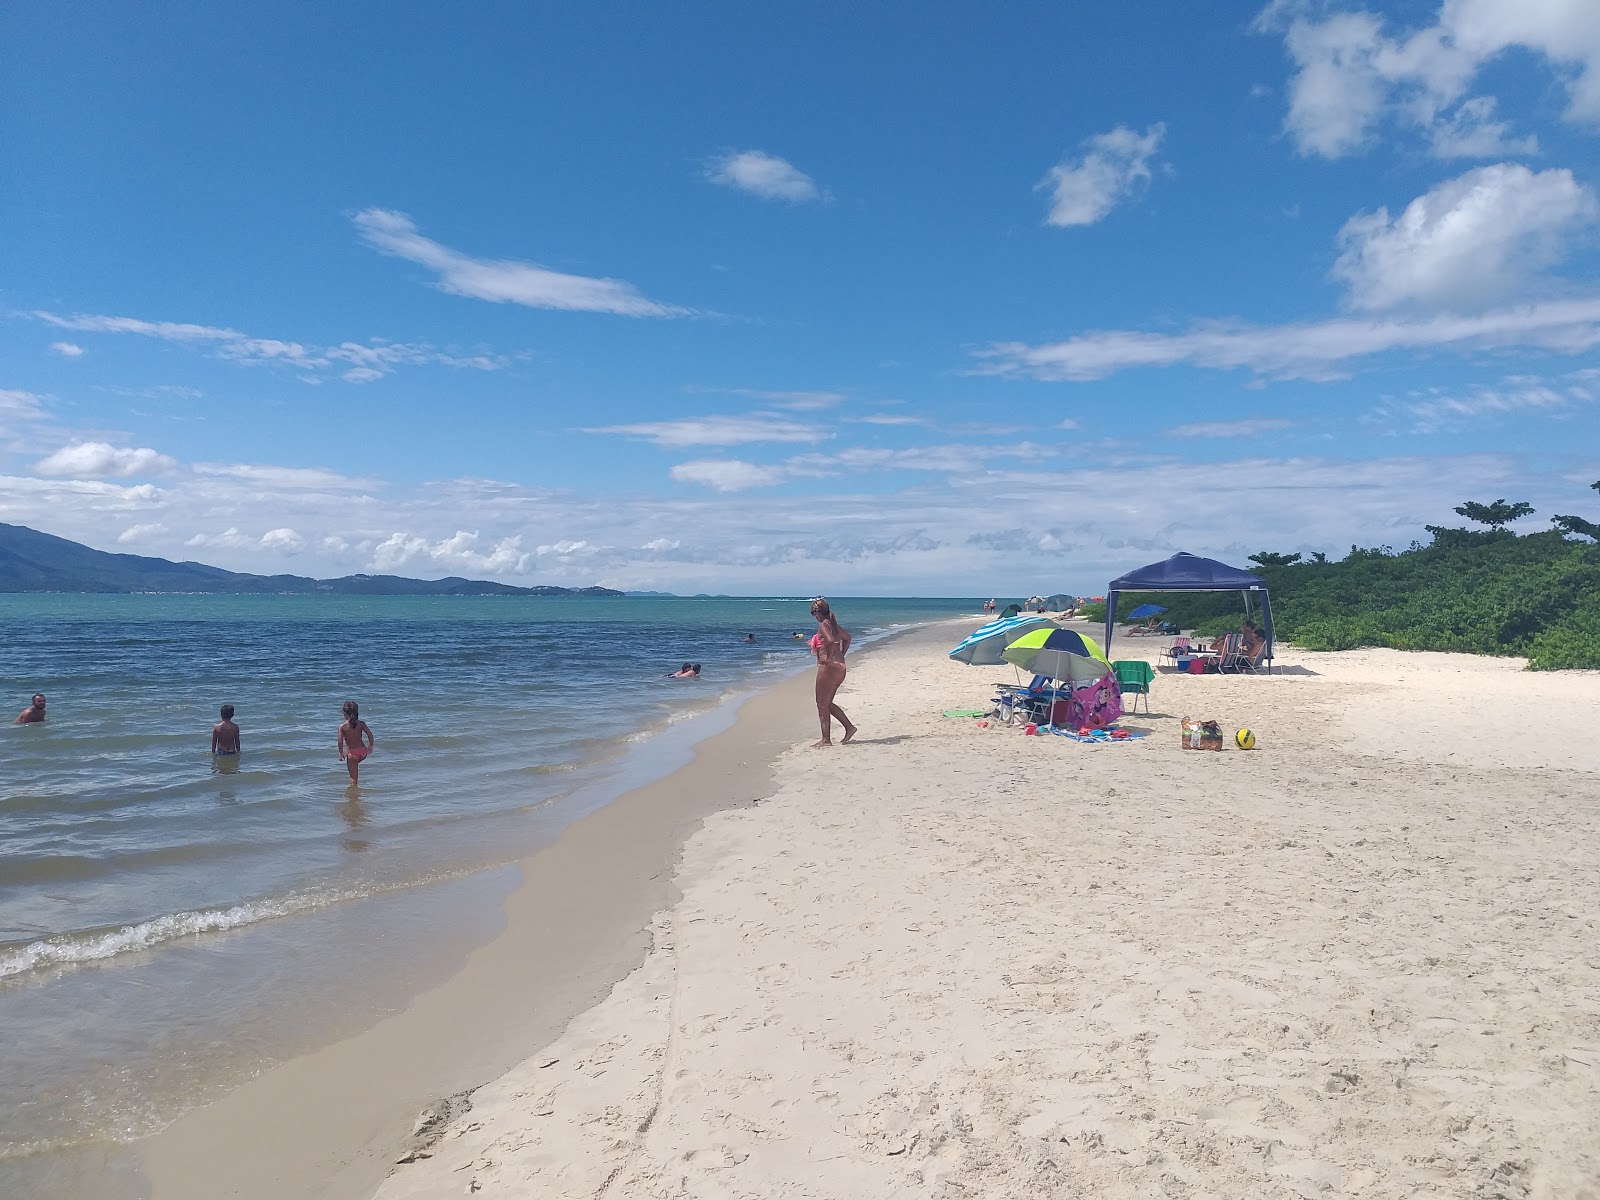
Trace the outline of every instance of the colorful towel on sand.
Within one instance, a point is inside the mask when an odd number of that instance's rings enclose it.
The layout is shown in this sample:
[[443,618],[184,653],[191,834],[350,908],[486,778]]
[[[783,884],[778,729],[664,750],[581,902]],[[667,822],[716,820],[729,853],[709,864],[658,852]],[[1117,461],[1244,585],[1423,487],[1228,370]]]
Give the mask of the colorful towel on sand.
[[1116,731],[1126,733],[1125,737],[1115,737],[1112,730],[1102,729],[1087,735],[1081,735],[1072,731],[1056,728],[1053,732],[1058,735],[1080,743],[1097,744],[1115,744],[1130,741],[1148,736],[1142,731]]

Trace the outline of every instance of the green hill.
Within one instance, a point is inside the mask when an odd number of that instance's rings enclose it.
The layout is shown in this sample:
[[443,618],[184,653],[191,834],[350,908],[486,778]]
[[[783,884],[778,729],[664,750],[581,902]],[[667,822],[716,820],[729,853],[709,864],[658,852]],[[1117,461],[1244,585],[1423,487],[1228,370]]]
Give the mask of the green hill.
[[0,523],[0,592],[61,592],[392,595],[561,595],[622,596],[620,591],[596,587],[573,589],[548,585],[525,587],[453,577],[431,581],[385,575],[354,575],[325,581],[294,575],[265,576],[232,572],[203,564],[105,552],[26,527]]
[[[1277,637],[1307,649],[1335,650],[1366,646],[1527,656],[1531,670],[1600,668],[1600,543],[1571,541],[1555,530],[1522,536],[1498,528],[1486,530],[1432,529],[1433,541],[1397,553],[1387,548],[1353,548],[1341,561],[1304,561],[1253,568],[1269,585]],[[1242,609],[1237,593],[1162,594],[1157,601],[1168,607],[1163,619],[1208,634],[1237,626]],[[1156,596],[1140,593],[1119,597],[1119,617]]]

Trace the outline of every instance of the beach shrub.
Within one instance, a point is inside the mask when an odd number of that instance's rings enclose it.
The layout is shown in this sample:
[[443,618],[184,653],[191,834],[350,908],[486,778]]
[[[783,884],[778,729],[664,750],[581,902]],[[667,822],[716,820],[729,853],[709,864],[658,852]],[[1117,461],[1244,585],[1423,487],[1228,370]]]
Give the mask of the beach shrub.
[[[1252,566],[1270,588],[1277,639],[1308,649],[1339,650],[1365,646],[1502,655],[1527,655],[1531,669],[1600,668],[1600,544],[1567,540],[1558,529],[1520,536],[1499,527],[1480,530],[1430,528],[1432,542],[1397,552],[1387,547],[1354,548],[1339,562],[1314,555],[1296,562]],[[1245,613],[1240,593],[1130,593],[1118,597],[1119,620],[1138,604],[1154,602],[1167,606],[1162,619],[1207,637],[1238,626]],[[1094,620],[1103,620],[1103,606],[1095,606]]]

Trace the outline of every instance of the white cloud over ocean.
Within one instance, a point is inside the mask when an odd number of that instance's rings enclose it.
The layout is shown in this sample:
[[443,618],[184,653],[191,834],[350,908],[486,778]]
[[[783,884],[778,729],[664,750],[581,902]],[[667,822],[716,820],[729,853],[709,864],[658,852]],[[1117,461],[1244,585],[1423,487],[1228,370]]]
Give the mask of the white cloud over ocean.
[[[0,518],[107,548],[136,545],[140,553],[205,561],[232,569],[334,576],[361,571],[496,578],[511,582],[701,590],[760,591],[827,588],[894,594],[938,593],[950,579],[991,579],[995,588],[1022,587],[1040,568],[1010,545],[1023,512],[1035,551],[1061,554],[1061,587],[1095,586],[1107,572],[1185,549],[1239,561],[1262,546],[1342,552],[1352,543],[1406,545],[1426,524],[1449,520],[1466,478],[1479,490],[1515,490],[1545,512],[1572,489],[1554,478],[1528,482],[1527,466],[1510,454],[1391,456],[1363,461],[1333,456],[1239,456],[1199,464],[1168,459],[1117,466],[1103,449],[1074,458],[974,456],[960,447],[910,447],[896,452],[859,448],[833,455],[800,455],[775,465],[714,458],[681,464],[673,474],[692,487],[676,495],[615,492],[604,502],[493,480],[453,480],[411,488],[385,482],[368,492],[299,486],[307,481],[264,468],[203,474],[183,469],[156,485],[0,475]],[[766,490],[775,482],[802,485],[805,491]],[[1038,538],[1051,530],[1066,531],[1047,545]],[[898,483],[885,490],[880,481],[892,470]],[[853,480],[880,484],[860,491]]]
[[153,449],[116,447],[102,442],[83,442],[61,448],[35,464],[35,471],[44,476],[100,479],[166,475],[177,469],[176,460]]

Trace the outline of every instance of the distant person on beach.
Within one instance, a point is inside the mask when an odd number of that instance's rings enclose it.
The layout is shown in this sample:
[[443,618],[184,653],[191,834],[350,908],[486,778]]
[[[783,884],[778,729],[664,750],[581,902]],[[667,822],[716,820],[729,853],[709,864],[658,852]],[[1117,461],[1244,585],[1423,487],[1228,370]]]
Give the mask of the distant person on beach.
[[30,706],[22,711],[14,720],[14,724],[26,724],[43,722],[46,718],[46,697],[41,693],[37,693],[32,696]]
[[359,705],[353,700],[346,700],[341,709],[346,720],[339,726],[338,743],[340,761],[345,761],[350,779],[353,784],[358,783],[359,764],[370,754],[375,745],[375,738],[370,728],[359,716]]
[[211,738],[211,750],[213,755],[236,755],[240,753],[241,745],[241,732],[239,727],[233,720],[235,709],[233,704],[223,704],[220,709],[221,720],[214,726]]
[[821,738],[812,748],[832,746],[831,720],[837,717],[845,731],[840,744],[849,743],[858,730],[835,701],[835,697],[846,676],[845,655],[851,642],[851,635],[840,626],[826,599],[820,597],[811,602],[811,615],[816,619],[818,629],[809,642],[818,662],[815,691]]

